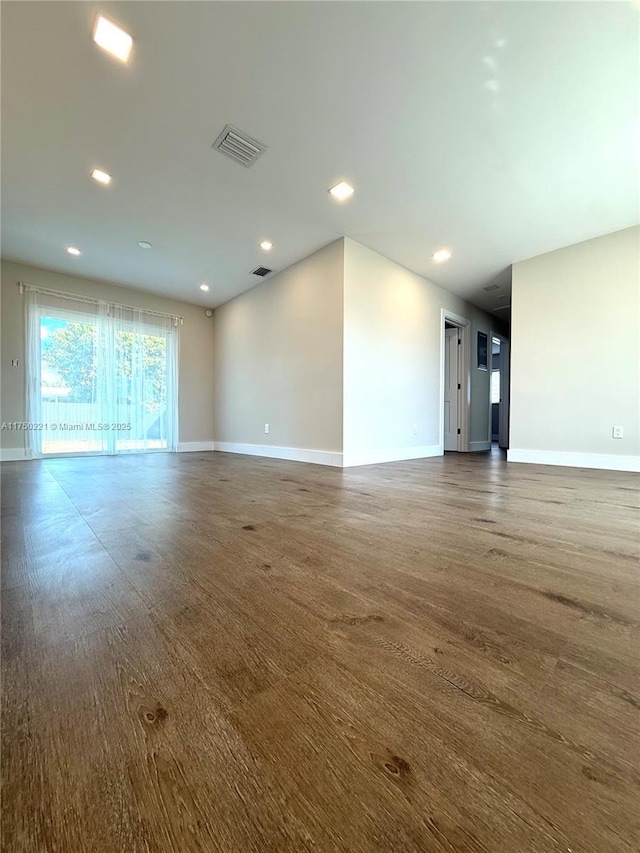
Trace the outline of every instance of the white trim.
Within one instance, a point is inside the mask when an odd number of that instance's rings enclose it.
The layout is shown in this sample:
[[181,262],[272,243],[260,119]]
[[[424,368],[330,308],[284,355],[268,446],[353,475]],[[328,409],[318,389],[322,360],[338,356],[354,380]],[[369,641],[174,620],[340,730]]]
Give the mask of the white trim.
[[25,448],[0,448],[0,462],[19,461],[26,461],[30,458],[27,454]]
[[338,467],[342,467],[343,454],[339,452],[263,445],[215,441],[214,446],[215,451],[233,453],[317,464]]
[[640,456],[628,456],[591,453],[518,449],[508,449],[507,454],[507,460],[511,462],[586,468],[619,471],[640,472]]
[[443,449],[441,445],[420,446],[386,449],[377,449],[361,451],[355,451],[344,454],[343,467],[350,467],[426,458],[443,455]]
[[[495,331],[490,332],[490,341],[492,347],[492,338],[498,338],[500,342],[500,393],[498,429],[497,441],[500,443],[501,422],[504,426],[503,433],[504,443],[500,445],[502,449],[507,449],[509,444],[510,400],[510,339]],[[489,394],[489,399],[491,402],[491,376],[493,372],[493,351],[491,351]],[[489,410],[489,426],[490,438],[493,439],[492,426],[492,407],[490,401]]]
[[475,441],[470,443],[469,447],[469,451],[472,452],[484,451],[491,450],[492,442],[490,441]]
[[[489,437],[489,441],[497,441],[493,436],[493,405],[491,401],[491,393],[493,374],[493,338],[503,337],[491,329],[489,331]],[[498,415],[500,412],[500,403],[498,403]],[[501,354],[502,356],[502,342],[500,345]],[[501,363],[499,367],[503,367]]]
[[211,451],[215,449],[213,441],[198,441],[194,442],[180,442],[178,446],[178,452],[188,452]]
[[469,450],[470,428],[471,370],[471,324],[469,320],[445,308],[441,308],[440,333],[440,350],[439,429],[440,445],[444,448],[444,394],[445,372],[445,320],[458,326],[461,330],[461,341],[459,359],[459,371],[461,377],[458,406],[458,422],[460,426],[460,433],[458,437],[458,451],[465,452]]

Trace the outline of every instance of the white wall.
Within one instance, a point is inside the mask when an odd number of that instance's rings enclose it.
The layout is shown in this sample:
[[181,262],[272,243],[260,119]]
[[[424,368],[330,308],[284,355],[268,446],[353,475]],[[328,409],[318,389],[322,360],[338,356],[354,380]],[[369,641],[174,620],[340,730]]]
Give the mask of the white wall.
[[[510,460],[640,471],[639,329],[640,325],[640,228],[633,227],[517,263],[513,269]],[[624,426],[624,439],[612,439],[612,426]]]
[[[290,449],[307,450],[307,455],[291,454],[299,458],[332,464],[341,464],[342,433],[343,240],[338,240],[217,309],[215,315],[216,448],[285,457]],[[269,435],[264,432],[264,423],[271,425]]]
[[[474,360],[476,331],[491,332],[492,321],[484,312],[350,239],[341,239],[215,310],[215,432],[217,449],[340,465],[350,465],[422,457],[440,452],[440,388],[442,307],[470,320]],[[489,437],[489,374],[472,368],[470,448],[487,447]],[[264,423],[270,424],[270,434],[264,434]]]
[[[212,449],[214,436],[213,396],[213,321],[205,316],[204,308],[138,291],[3,260],[1,266],[1,376],[0,399],[2,421],[24,421],[26,417],[25,395],[24,300],[17,283],[21,281],[34,285],[152,310],[183,315],[185,319],[181,332],[179,387],[179,424],[181,449]],[[24,457],[24,432],[7,430],[0,432],[0,442],[3,459]],[[19,359],[19,368],[11,367],[12,359]]]
[[475,365],[477,331],[491,332],[498,324],[485,313],[447,291],[354,241],[346,239],[345,246],[344,325],[344,459],[346,465],[440,454],[441,362],[442,308],[467,318],[471,324],[471,392],[470,435],[471,449],[486,447],[489,437],[489,372],[477,370]]

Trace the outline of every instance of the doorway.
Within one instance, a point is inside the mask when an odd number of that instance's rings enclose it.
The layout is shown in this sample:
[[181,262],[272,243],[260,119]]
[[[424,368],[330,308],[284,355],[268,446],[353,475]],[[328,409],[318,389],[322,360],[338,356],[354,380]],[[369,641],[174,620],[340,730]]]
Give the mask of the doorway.
[[493,445],[507,450],[509,444],[509,383],[510,351],[509,340],[494,332],[491,336],[491,362],[490,395],[491,414],[490,423],[490,439]]
[[460,329],[449,322],[445,322],[445,371],[444,394],[444,451],[458,451],[458,437],[460,429],[458,425],[458,391],[460,387],[459,376],[459,362],[458,353],[461,340]]
[[470,390],[468,333],[470,327],[467,319],[442,310],[441,392],[441,445],[443,452],[452,451],[467,451],[469,440],[469,406]]

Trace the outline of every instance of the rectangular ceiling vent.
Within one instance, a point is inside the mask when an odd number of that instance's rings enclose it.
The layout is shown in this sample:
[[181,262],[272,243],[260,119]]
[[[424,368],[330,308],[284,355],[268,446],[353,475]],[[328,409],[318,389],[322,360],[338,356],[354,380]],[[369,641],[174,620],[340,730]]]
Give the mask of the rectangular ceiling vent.
[[251,271],[252,274],[260,277],[264,277],[268,275],[274,271],[270,269],[262,266],[260,266]]
[[266,146],[231,125],[226,125],[223,130],[213,144],[213,148],[219,151],[247,168],[251,167],[266,149]]
[[487,292],[489,292],[494,291],[499,289],[499,286],[495,284],[492,284],[483,288]]

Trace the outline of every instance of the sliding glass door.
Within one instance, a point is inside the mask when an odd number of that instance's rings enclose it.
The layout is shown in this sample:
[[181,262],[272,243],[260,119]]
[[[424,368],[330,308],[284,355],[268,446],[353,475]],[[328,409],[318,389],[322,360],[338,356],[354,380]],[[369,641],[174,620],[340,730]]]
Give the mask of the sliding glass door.
[[177,393],[178,325],[176,319],[104,303],[74,306],[34,291],[30,296],[27,311],[28,370],[29,374],[28,401],[31,452],[35,455],[78,453],[113,453],[177,449]]
[[100,431],[91,429],[92,424],[99,422],[96,367],[97,361],[97,325],[94,318],[73,320],[59,312],[56,316],[40,316],[40,414],[38,428],[41,443],[40,450],[43,454],[107,452],[106,435]]
[[115,331],[115,378],[114,411],[116,430],[109,433],[115,450],[135,450],[166,449],[168,445],[167,400],[169,343],[166,337],[150,332],[138,332],[121,328]]

